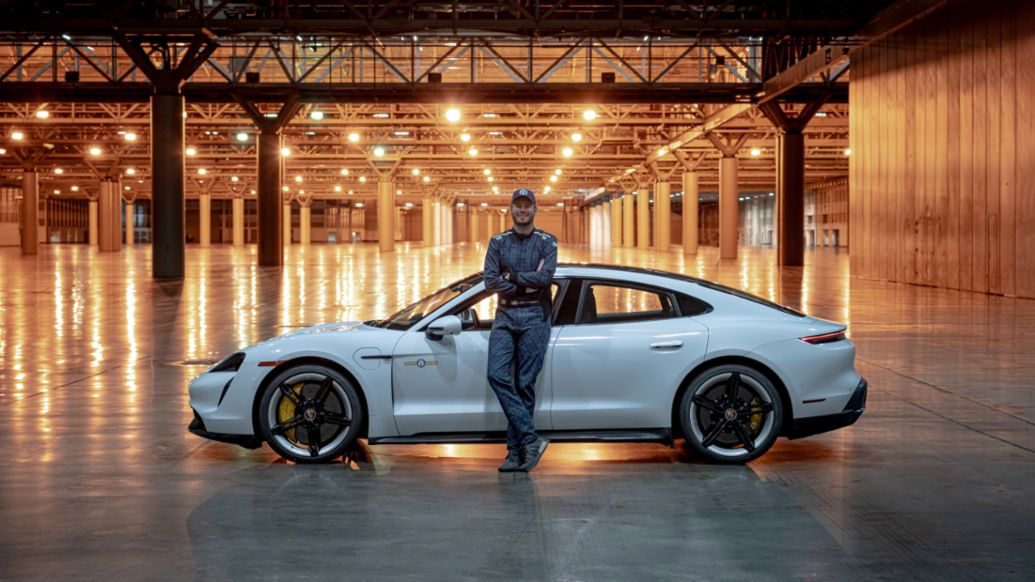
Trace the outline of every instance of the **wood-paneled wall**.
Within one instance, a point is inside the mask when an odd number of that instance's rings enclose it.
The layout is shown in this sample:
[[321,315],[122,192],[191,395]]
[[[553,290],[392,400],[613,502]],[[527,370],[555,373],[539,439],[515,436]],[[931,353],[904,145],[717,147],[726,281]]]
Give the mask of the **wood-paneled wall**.
[[1024,0],[956,0],[887,38],[857,52],[852,58],[850,93],[850,186],[851,268],[856,276],[1015,296],[1035,297],[1035,73],[1035,3]]

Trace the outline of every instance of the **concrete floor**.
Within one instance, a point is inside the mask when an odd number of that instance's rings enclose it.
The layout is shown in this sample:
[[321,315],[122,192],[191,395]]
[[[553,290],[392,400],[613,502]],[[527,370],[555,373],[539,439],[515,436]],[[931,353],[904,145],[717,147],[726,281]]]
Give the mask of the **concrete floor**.
[[82,246],[44,246],[37,257],[21,257],[17,248],[0,248],[0,418],[6,455],[0,458],[0,579],[375,579],[950,580],[1031,579],[1035,544],[1035,302],[849,278],[847,254],[827,250],[808,253],[806,268],[777,269],[772,250],[744,249],[738,261],[719,262],[715,248],[704,248],[696,259],[624,249],[562,248],[561,259],[651,266],[711,278],[847,324],[859,350],[857,366],[871,386],[868,412],[850,429],[793,442],[783,440],[750,466],[720,467],[699,463],[680,450],[654,445],[555,444],[533,474],[500,476],[495,469],[504,452],[502,445],[362,447],[353,459],[327,466],[296,466],[282,462],[267,448],[251,451],[200,439],[187,433],[186,383],[221,353],[307,324],[378,316],[481,267],[484,246],[468,244],[435,250],[405,245],[389,255],[363,245],[291,247],[283,270],[255,267],[254,248],[188,248],[187,278],[180,284],[151,281],[149,246],[102,254]]

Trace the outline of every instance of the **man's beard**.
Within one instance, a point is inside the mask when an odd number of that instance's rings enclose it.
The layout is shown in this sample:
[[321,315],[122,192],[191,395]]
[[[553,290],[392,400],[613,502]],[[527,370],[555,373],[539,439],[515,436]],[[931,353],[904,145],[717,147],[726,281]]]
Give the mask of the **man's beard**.
[[534,218],[534,214],[529,216],[523,220],[515,214],[514,217],[514,221],[515,225],[520,226],[524,226],[533,224]]

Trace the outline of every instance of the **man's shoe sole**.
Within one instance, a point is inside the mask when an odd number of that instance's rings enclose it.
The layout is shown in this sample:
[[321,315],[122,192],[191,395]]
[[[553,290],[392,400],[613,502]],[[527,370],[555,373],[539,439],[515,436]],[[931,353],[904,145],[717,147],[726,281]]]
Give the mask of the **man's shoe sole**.
[[517,469],[518,471],[527,472],[535,468],[545,452],[545,451],[549,445],[549,440],[542,439],[542,444],[537,454],[531,464],[527,466],[522,466]]

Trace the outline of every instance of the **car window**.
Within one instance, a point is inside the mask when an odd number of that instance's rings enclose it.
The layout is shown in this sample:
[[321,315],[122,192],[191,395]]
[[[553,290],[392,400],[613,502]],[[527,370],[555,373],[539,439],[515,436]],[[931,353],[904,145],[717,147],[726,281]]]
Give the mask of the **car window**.
[[618,323],[675,317],[676,315],[671,295],[662,291],[607,283],[593,282],[583,286],[579,324],[598,323]]
[[[462,304],[455,309],[451,309],[450,314],[459,315],[469,309],[474,309],[477,319],[477,325],[471,328],[466,329],[465,331],[474,330],[487,330],[491,329],[492,324],[498,304],[498,295],[494,293],[484,292],[478,294],[475,298]],[[558,291],[560,287],[557,281],[551,284],[551,295],[552,301],[556,301]]]

